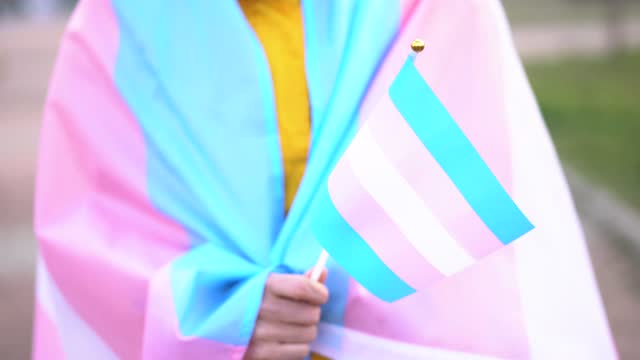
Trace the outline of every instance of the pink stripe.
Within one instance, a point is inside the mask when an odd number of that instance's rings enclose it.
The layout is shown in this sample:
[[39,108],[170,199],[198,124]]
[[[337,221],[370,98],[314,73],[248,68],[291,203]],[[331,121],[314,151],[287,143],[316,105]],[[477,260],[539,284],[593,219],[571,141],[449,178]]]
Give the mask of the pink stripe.
[[36,304],[33,347],[33,360],[61,360],[66,358],[55,324],[37,300]]
[[[418,36],[426,41],[426,49],[416,58],[416,65],[430,85],[473,143],[507,191],[511,193],[511,163],[508,118],[505,112],[507,108],[502,102],[504,93],[500,60],[495,54],[500,53],[500,38],[487,38],[483,31],[478,30],[494,25],[481,23],[486,19],[475,14],[484,10],[477,8],[484,5],[473,4],[463,1],[420,1],[409,10],[410,0],[404,0],[403,13],[408,11],[410,15],[403,25],[398,37],[375,77],[366,95],[360,111],[360,119],[365,121],[385,94],[410,52],[409,43]],[[458,14],[454,18],[450,18],[449,12]],[[452,38],[456,41],[455,46],[451,45]],[[487,129],[491,129],[491,133],[487,135]]]
[[400,26],[400,30],[404,29],[414,11],[416,10],[416,6],[420,4],[420,0],[400,0],[401,18]]
[[[71,307],[53,281],[44,263],[38,258],[37,267],[37,300],[42,310],[48,315],[52,325],[55,329],[59,343],[64,352],[65,358],[72,359],[116,359],[117,357],[113,352],[95,332]],[[34,351],[41,351],[37,347]]]
[[[141,135],[134,125],[134,121],[111,82],[113,65],[116,57],[119,32],[114,14],[107,0],[81,2],[72,16],[67,32],[63,39],[51,82],[44,116],[38,166],[38,173],[47,175],[38,177],[36,224],[56,216],[60,211],[60,207],[71,208],[77,207],[82,200],[78,196],[89,189],[89,180],[80,172],[90,170],[79,168],[78,162],[91,163],[94,155],[84,150],[101,140],[118,147],[129,154],[131,162],[141,165],[145,160],[145,152]],[[128,175],[130,186],[141,192],[144,188],[144,177]],[[95,131],[98,126],[110,126],[116,129],[124,128],[109,138],[104,130]],[[108,161],[109,157],[102,156],[102,161]],[[140,166],[131,169],[140,171]],[[48,181],[53,177],[57,181]]]
[[77,35],[87,41],[87,44],[92,44],[91,50],[95,52],[96,57],[107,70],[112,71],[115,67],[116,56],[119,45],[119,31],[116,18],[110,0],[94,0],[90,2],[81,2],[72,15],[67,26],[65,35],[70,36]]
[[493,356],[508,359],[520,359],[529,358],[528,343],[518,291],[518,279],[514,270],[515,262],[514,247],[508,247],[491,255],[471,268],[437,283],[431,287],[399,301],[390,304],[375,298],[355,282],[351,283],[344,323],[346,327],[384,338],[413,344]]
[[432,284],[443,276],[418,253],[380,206],[362,187],[353,173],[345,156],[337,165],[329,179],[329,191],[336,208],[351,227],[367,242],[382,261],[394,272],[411,286],[416,289],[420,289]]
[[[475,6],[455,0],[445,5],[436,1],[425,1],[417,4],[399,37],[376,77],[361,109],[361,115],[366,116],[377,140],[397,166],[399,171],[413,186],[427,204],[442,221],[449,232],[475,257],[481,257],[502,246],[493,233],[483,224],[446,177],[434,175],[443,173],[439,166],[421,144],[406,123],[402,122],[399,114],[388,98],[386,92],[410,52],[409,45],[414,38],[420,37],[426,41],[426,49],[416,58],[416,65],[440,99],[447,108],[505,188],[512,196],[511,177],[511,160],[508,121],[502,101],[504,92],[498,72],[493,70],[501,67],[493,55],[499,51],[498,39],[487,39],[482,32],[472,29],[485,27],[480,17],[474,16]],[[425,165],[418,169],[405,159],[409,156],[424,159]],[[451,19],[443,12],[456,11],[460,16]],[[456,46],[451,46],[451,38],[456,38]],[[468,66],[469,59],[473,59],[473,66]]]
[[370,128],[376,140],[399,172],[415,190],[426,204],[454,238],[475,257],[480,258],[503,245],[479,218],[442,169],[406,123],[398,112],[388,96],[384,96],[379,105],[374,111],[374,116],[369,118],[367,124]]
[[[427,44],[425,49],[416,59],[416,65],[426,80],[501,183],[512,196],[512,165],[509,120],[505,103],[504,75],[501,57],[494,55],[501,53],[500,37],[489,37],[481,30],[494,25],[485,23],[487,18],[477,14],[485,11],[480,4],[470,4],[464,1],[453,1],[445,5],[441,2],[429,9],[430,16],[423,17],[421,30],[415,34],[425,39]],[[453,19],[448,15],[450,12],[460,14]],[[450,43],[455,38],[455,47]]]
[[53,279],[71,307],[120,358],[135,359],[140,357],[146,309],[148,281],[159,268],[188,248],[189,241],[183,230],[154,209],[146,194],[146,149],[141,129],[112,82],[112,72],[117,52],[119,34],[116,18],[109,0],[82,1],[73,16],[63,43],[55,70],[43,123],[37,192],[36,229],[43,257]]
[[144,351],[142,355],[143,359],[188,359],[199,360],[220,359],[241,360],[244,354],[245,347],[226,344],[196,337],[185,337],[180,333],[179,326],[170,280],[170,266],[165,266],[151,283],[150,292],[154,297],[147,302],[148,313],[146,319],[146,332],[144,338]]
[[[471,268],[438,283],[426,290],[391,304],[380,301],[352,281],[345,316],[345,326],[371,334],[410,343],[496,356],[503,358],[530,358],[528,341],[522,310],[513,247],[507,247],[491,255]],[[374,112],[377,104],[384,95],[408,55],[410,42],[418,36],[425,40],[427,50],[418,57],[418,65],[428,81],[457,120],[466,123],[461,125],[469,137],[476,137],[482,127],[496,130],[493,136],[480,141],[478,149],[507,190],[511,191],[510,160],[507,155],[494,154],[486,145],[495,140],[499,151],[509,152],[510,148],[504,145],[508,140],[507,130],[503,89],[504,77],[511,74],[503,72],[497,44],[500,39],[492,30],[495,25],[486,13],[487,6],[480,1],[443,0],[419,2],[377,75],[361,109],[362,119]],[[479,112],[475,123],[472,118],[474,112]]]
[[499,358],[429,346],[412,344],[401,341],[396,341],[371,335],[342,326],[325,323],[320,323],[319,328],[319,334],[311,349],[331,359],[382,359],[405,360],[427,359],[452,360],[499,360]]

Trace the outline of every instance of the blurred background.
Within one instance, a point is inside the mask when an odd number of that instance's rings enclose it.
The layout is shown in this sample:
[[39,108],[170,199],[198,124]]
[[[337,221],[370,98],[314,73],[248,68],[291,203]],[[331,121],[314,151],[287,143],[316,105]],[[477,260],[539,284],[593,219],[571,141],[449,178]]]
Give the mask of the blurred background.
[[[640,359],[640,198],[640,0],[503,0],[513,28],[516,45],[522,56],[533,87],[565,168],[585,229],[597,278],[621,359]],[[36,243],[32,231],[33,190],[40,118],[48,80],[63,27],[74,0],[0,0],[0,359],[28,359],[30,352]]]

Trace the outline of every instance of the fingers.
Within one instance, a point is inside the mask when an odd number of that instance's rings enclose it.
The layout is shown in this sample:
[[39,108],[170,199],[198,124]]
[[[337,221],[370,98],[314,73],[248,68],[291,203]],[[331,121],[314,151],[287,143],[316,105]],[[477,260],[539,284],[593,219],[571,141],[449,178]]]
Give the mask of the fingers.
[[267,292],[264,297],[260,310],[258,319],[300,325],[314,325],[319,322],[321,315],[321,308],[317,305],[312,305],[307,303],[290,300]]
[[317,335],[317,328],[315,325],[305,326],[272,322],[267,321],[263,322],[258,322],[254,330],[253,339],[257,341],[271,342],[292,343],[307,344],[313,342]]
[[[267,280],[262,302],[255,328],[244,359],[303,359],[309,355],[309,344],[315,340],[318,332],[317,328],[321,315],[321,307],[328,299],[328,290],[325,285],[301,275],[271,274]],[[326,269],[322,275],[322,282],[326,277]]]
[[315,305],[322,305],[327,302],[329,296],[327,287],[323,284],[309,279],[309,278],[300,275],[282,274],[273,274],[268,277],[266,289],[276,296],[296,301],[300,301]]
[[301,360],[308,356],[310,352],[310,348],[308,344],[282,344],[271,342],[257,342],[250,346],[245,356],[245,359],[256,360],[273,360],[277,359],[288,360]]

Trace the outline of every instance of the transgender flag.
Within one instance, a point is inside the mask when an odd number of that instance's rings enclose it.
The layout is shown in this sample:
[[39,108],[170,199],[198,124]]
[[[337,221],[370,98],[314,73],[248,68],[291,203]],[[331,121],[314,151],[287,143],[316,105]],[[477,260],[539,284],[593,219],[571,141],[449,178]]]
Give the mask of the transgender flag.
[[[371,293],[386,301],[398,300],[430,285],[439,279],[459,273],[492,252],[512,242],[531,230],[533,226],[501,184],[491,168],[476,148],[474,142],[489,143],[497,136],[489,121],[483,130],[467,134],[451,115],[426,82],[414,63],[415,55],[411,54],[407,59],[385,95],[359,130],[328,178],[328,186],[319,194],[312,223],[313,233],[331,256]],[[501,151],[497,144],[492,152]]]

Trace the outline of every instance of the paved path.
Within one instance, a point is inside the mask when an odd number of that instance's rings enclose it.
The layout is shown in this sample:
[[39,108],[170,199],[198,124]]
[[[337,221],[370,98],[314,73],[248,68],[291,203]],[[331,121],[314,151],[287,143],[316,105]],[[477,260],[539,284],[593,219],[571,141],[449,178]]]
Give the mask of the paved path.
[[[609,50],[610,44],[605,26],[599,23],[592,22],[579,24],[561,24],[529,25],[516,27],[514,31],[514,40],[521,55],[528,61],[543,60],[560,56],[597,54]],[[625,43],[629,48],[640,48],[640,18],[627,21],[624,25]]]
[[639,331],[640,327],[640,279],[638,267],[640,263],[640,253],[623,239],[617,238],[588,222],[583,220],[584,228],[586,233],[592,261],[616,345],[621,359],[635,360],[640,359]]

